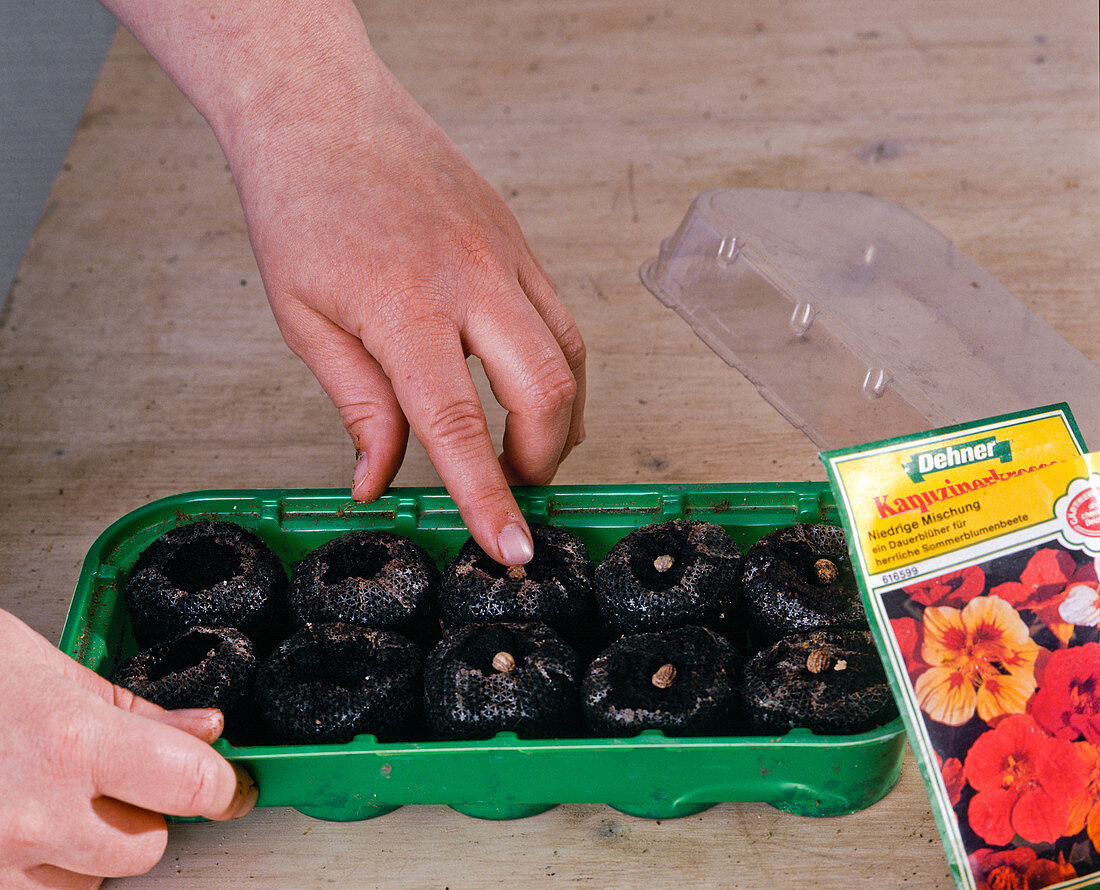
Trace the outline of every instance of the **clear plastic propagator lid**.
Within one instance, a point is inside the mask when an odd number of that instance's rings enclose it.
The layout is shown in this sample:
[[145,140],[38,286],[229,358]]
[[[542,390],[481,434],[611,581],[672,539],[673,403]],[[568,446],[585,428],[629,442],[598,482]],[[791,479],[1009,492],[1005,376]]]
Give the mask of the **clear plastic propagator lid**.
[[641,269],[642,282],[664,303],[674,309],[719,356],[742,372],[782,415],[822,448],[835,448],[1058,402],[1069,403],[1087,442],[1100,442],[1100,369],[934,228],[897,205],[863,194],[728,188],[703,193],[695,199],[677,231]]

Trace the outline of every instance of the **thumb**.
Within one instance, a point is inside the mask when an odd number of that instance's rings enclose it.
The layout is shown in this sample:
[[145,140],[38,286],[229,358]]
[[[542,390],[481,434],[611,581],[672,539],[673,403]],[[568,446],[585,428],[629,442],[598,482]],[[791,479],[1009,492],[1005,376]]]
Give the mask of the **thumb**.
[[255,783],[243,768],[231,764],[205,742],[171,726],[115,708],[106,708],[106,719],[98,721],[93,757],[94,779],[98,793],[150,811],[179,816],[200,816],[217,821],[242,816],[255,805],[258,793]]

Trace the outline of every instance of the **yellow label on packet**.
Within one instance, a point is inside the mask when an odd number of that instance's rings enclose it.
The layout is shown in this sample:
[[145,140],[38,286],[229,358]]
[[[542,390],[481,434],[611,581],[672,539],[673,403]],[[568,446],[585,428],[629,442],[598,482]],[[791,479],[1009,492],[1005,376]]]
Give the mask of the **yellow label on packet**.
[[[1052,520],[1054,502],[1081,471],[1077,461],[1083,451],[1063,411],[1055,410],[1037,416],[991,421],[986,425],[902,441],[885,442],[875,449],[829,455],[829,465],[851,518],[857,551],[868,575],[897,581],[915,573],[913,565],[1014,532],[1021,532]],[[1026,478],[1027,485],[1012,484]]]

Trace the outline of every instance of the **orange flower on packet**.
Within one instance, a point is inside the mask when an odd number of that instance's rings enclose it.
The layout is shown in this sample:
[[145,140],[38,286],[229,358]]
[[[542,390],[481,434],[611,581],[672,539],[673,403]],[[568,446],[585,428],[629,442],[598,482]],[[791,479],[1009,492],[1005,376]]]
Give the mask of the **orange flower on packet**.
[[1037,687],[1034,670],[1041,648],[1031,639],[1028,628],[1014,609],[1000,597],[974,597],[962,610],[946,606],[930,606],[924,610],[922,658],[930,667],[917,678],[914,690],[922,710],[935,721],[958,727],[970,720],[975,713],[986,723],[1002,715],[1023,713]]

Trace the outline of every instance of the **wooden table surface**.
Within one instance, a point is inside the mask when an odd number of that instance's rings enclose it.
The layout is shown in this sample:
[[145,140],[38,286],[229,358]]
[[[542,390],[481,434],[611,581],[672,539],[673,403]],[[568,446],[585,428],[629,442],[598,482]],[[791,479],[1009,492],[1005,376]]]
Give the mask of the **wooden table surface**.
[[[589,351],[588,439],[559,472],[559,483],[702,482],[824,479],[815,448],[639,284],[638,268],[674,230],[695,193],[720,186],[865,191],[903,205],[934,224],[1094,361],[1100,361],[1097,7],[1083,0],[973,0],[964,4],[912,0],[699,0],[683,3],[377,0],[363,10],[380,55],[505,197],[582,328]],[[127,34],[116,39],[0,319],[0,603],[57,640],[82,558],[111,521],[152,498],[199,488],[344,486],[354,457],[334,410],[308,371],[285,348],[266,305],[229,173],[207,126]],[[864,886],[946,888],[951,881],[923,787],[909,756],[899,785],[886,799],[853,817],[801,819],[760,804],[722,805],[684,820],[645,822],[597,805],[568,805],[519,821],[479,821],[438,806],[409,806],[373,821],[334,825],[281,809],[261,810],[234,824],[175,825],[161,865],[124,886],[221,886],[237,878],[265,886],[488,887],[649,887]],[[439,484],[421,448],[412,446],[397,482],[408,485]]]

